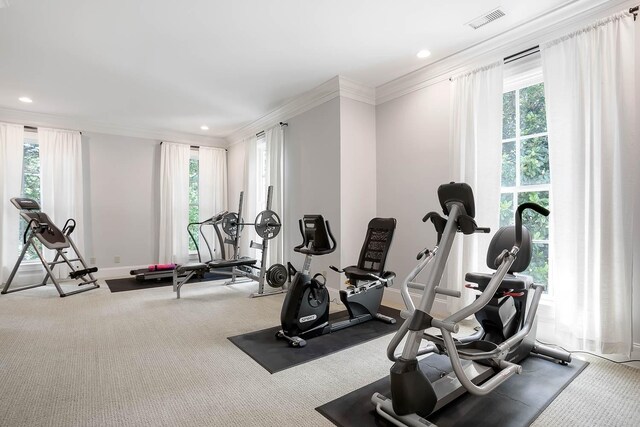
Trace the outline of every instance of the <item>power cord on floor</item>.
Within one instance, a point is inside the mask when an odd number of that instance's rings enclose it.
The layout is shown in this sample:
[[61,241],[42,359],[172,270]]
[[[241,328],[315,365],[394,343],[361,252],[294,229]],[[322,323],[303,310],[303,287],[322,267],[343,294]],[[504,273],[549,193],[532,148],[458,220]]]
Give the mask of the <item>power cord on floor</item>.
[[568,350],[561,346],[556,344],[548,343],[538,340],[542,344],[559,348],[567,352],[572,353],[579,353],[588,354],[592,356],[600,358],[617,364],[623,364],[635,362],[640,362],[640,359],[632,359],[625,361],[616,361],[612,359],[590,352],[586,351],[572,350]]

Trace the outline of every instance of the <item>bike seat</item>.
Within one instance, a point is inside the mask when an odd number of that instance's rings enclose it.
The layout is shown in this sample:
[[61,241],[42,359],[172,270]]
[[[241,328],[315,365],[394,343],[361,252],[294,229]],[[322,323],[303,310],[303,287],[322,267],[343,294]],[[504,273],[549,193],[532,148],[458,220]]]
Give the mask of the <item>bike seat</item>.
[[390,275],[395,276],[395,273],[389,272],[384,272],[380,274],[376,271],[361,269],[356,266],[349,266],[344,268],[344,273],[348,279],[363,280],[375,280],[375,278],[371,276],[372,274],[376,276],[388,279]]
[[[529,276],[517,276],[510,274],[506,274],[498,289],[507,289],[517,291],[526,290],[531,280]],[[493,274],[487,273],[468,273],[464,276],[466,281],[478,284],[478,290],[482,291],[486,288],[493,276]]]

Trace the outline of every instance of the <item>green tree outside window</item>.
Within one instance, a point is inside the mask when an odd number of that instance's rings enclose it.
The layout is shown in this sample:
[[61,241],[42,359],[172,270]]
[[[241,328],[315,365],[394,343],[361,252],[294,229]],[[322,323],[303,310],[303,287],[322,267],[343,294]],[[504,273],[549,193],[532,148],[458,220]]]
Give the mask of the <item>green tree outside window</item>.
[[[548,208],[551,174],[549,160],[544,83],[539,83],[503,93],[502,167],[500,213],[500,226],[514,224],[515,207],[525,202],[534,202]],[[547,292],[549,264],[548,250],[549,244],[549,218],[525,211],[523,222],[530,232],[533,240],[532,259],[529,267],[524,273],[532,276],[536,283],[544,284]]]

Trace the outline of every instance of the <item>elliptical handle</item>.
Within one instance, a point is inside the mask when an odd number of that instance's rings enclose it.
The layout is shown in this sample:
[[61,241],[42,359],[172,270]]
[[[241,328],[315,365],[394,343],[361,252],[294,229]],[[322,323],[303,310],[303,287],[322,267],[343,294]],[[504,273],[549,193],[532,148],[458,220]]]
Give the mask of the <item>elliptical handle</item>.
[[301,234],[303,238],[303,242],[299,245],[294,247],[293,251],[298,252],[308,244],[305,232],[304,231],[303,219],[299,219],[299,227]]
[[520,248],[522,241],[522,214],[526,209],[530,209],[544,216],[548,216],[551,212],[549,210],[535,203],[531,202],[527,202],[518,206],[516,213],[515,223],[516,222],[515,228],[516,238],[516,246]]
[[433,217],[437,217],[441,216],[436,212],[432,211],[428,213],[422,218],[422,222],[426,222],[427,221]]
[[332,233],[329,222],[328,220],[325,220],[325,224],[326,226],[327,232],[331,241],[331,245],[330,252],[333,252],[335,249],[337,245],[336,241]]
[[437,234],[437,244],[439,244],[444,230],[445,229],[447,220],[438,213],[433,211],[431,211],[424,216],[422,220],[424,222],[431,220],[432,224],[433,224]]

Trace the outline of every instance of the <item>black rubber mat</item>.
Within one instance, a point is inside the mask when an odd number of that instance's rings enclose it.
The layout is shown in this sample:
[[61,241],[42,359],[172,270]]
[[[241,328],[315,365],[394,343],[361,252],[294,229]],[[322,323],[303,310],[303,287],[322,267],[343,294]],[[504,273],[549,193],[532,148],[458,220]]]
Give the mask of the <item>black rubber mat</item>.
[[[160,287],[172,286],[173,284],[171,276],[161,280],[156,280],[138,281],[133,276],[129,278],[106,280],[107,285],[112,293],[119,292],[136,290]],[[230,276],[222,274],[209,272],[211,273],[206,273],[204,279],[198,279],[194,277],[189,280],[190,283],[226,279],[230,279]]]
[[[307,340],[307,345],[302,348],[291,348],[286,340],[278,340],[275,336],[276,332],[280,330],[280,326],[236,336],[230,337],[228,339],[272,374],[325,356],[394,332],[398,329],[402,322],[399,311],[388,307],[382,306],[379,311],[382,314],[392,317],[398,321],[394,324],[390,324],[375,320],[368,321],[358,325]],[[346,311],[330,314],[330,322],[338,321],[349,316]]]
[[[483,396],[474,396],[467,393],[452,403],[426,418],[439,427],[453,426],[486,427],[514,427],[529,426],[571,381],[589,364],[585,361],[575,360],[568,365],[562,365],[538,356],[531,356],[521,363],[523,369],[522,374],[513,376],[490,394]],[[370,426],[381,427],[394,426],[377,414],[371,400],[373,393],[377,392],[390,398],[390,385],[388,377],[385,377],[315,409],[339,427],[363,427]],[[448,372],[452,370],[448,357],[439,355],[432,355],[420,361],[420,367],[431,381],[438,379],[443,371]]]

